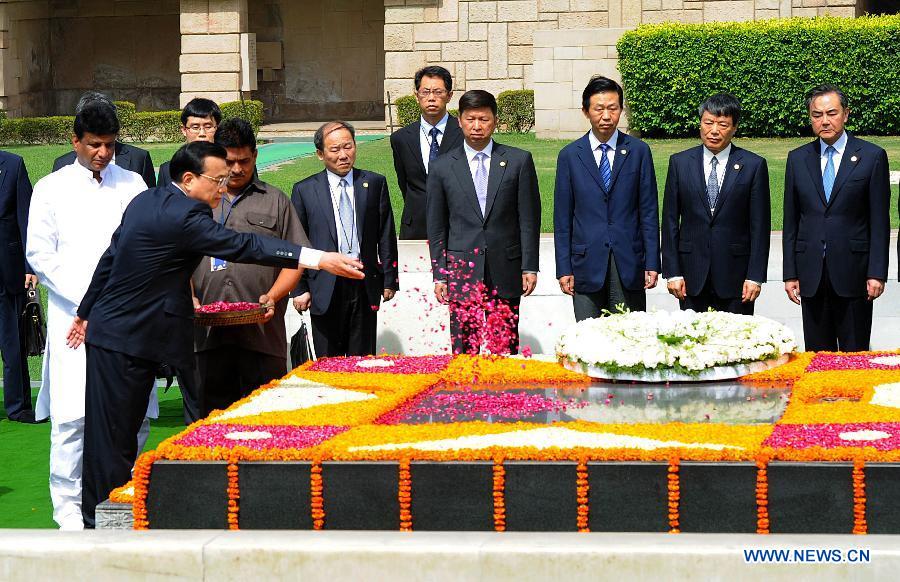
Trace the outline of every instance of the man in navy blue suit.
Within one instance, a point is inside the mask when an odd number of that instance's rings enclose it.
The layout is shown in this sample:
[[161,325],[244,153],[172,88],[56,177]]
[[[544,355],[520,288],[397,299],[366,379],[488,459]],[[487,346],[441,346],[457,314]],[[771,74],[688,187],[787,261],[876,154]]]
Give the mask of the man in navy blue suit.
[[600,316],[603,310],[613,311],[621,303],[631,310],[646,310],[646,289],[655,287],[660,269],[659,247],[658,193],[650,148],[645,143],[618,131],[617,127],[623,106],[623,90],[617,82],[602,76],[594,76],[583,91],[582,110],[592,128],[586,135],[563,148],[558,157],[554,203],[554,234],[557,278],[562,291],[572,297],[576,321]]
[[218,206],[230,178],[225,147],[207,142],[195,142],[179,148],[169,165],[174,184],[142,192],[129,204],[105,254],[101,257],[68,336],[69,346],[87,345],[87,380],[82,510],[86,528],[94,526],[95,507],[113,488],[126,482],[137,456],[137,436],[159,365],[164,362],[179,368],[191,365],[193,354],[193,306],[189,279],[204,256],[213,256],[234,262],[249,262],[284,267],[323,269],[335,274],[356,279],[363,278],[362,263],[338,253],[325,253],[267,236],[231,231],[214,220],[211,210]]
[[783,270],[786,291],[791,301],[801,305],[806,351],[865,351],[869,349],[874,300],[882,294],[887,276],[890,229],[890,196],[888,160],[884,149],[849,134],[844,128],[850,113],[847,99],[841,89],[833,85],[822,85],[812,89],[805,98],[815,140],[790,152],[787,159],[784,195]]
[[767,165],[763,158],[732,143],[741,114],[740,104],[733,95],[717,94],[708,98],[699,108],[701,145],[671,156],[663,203],[662,251],[663,272],[669,292],[679,300],[682,308],[702,312],[708,309],[753,315],[755,301],[766,278],[770,236],[770,195]]
[[37,279],[26,262],[24,251],[32,188],[24,162],[20,156],[0,151],[0,248],[7,249],[0,264],[0,340],[0,351],[3,361],[4,403],[7,417],[11,420],[26,423],[35,423],[35,414],[32,408],[30,384],[20,315],[24,307],[24,292],[29,282],[37,284]]
[[351,124],[341,121],[331,121],[320,126],[314,137],[317,155],[326,169],[295,184],[291,199],[302,227],[314,247],[326,250],[337,250],[359,258],[364,265],[365,281],[355,281],[338,278],[326,273],[304,272],[295,292],[294,306],[299,312],[310,308],[314,346],[318,356],[373,355],[376,349],[377,313],[382,300],[390,301],[399,288],[397,239],[386,178],[379,174],[354,167],[356,156],[355,130]]

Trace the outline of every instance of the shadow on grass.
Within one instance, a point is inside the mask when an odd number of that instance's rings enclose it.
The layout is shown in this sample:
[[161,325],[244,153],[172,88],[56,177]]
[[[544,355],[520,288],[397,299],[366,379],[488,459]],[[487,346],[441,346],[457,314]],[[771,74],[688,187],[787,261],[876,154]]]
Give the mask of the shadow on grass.
[[13,491],[11,488],[7,487],[0,487],[0,497]]

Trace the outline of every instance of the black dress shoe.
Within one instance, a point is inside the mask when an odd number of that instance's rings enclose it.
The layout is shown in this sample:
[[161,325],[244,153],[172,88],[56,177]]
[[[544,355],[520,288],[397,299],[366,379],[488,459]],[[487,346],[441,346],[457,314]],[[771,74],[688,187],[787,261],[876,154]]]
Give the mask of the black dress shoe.
[[9,417],[9,420],[22,423],[29,424],[37,424],[44,421],[37,421],[35,417],[35,412],[32,410],[24,410],[14,415]]

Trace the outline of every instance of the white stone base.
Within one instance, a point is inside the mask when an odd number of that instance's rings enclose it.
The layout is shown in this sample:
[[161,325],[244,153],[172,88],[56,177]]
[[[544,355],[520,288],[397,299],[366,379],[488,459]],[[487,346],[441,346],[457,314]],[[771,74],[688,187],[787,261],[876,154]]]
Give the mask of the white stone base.
[[[569,582],[607,580],[670,580],[787,581],[812,578],[818,581],[891,580],[900,569],[900,536],[805,535],[621,534],[398,532],[223,532],[219,531],[63,532],[40,530],[0,530],[0,579],[8,582],[50,580],[105,582],[125,580],[208,581],[293,580],[339,582],[350,581],[523,582],[557,580]],[[870,549],[870,563],[745,564],[742,549],[769,549],[840,549],[845,557],[848,549]]]

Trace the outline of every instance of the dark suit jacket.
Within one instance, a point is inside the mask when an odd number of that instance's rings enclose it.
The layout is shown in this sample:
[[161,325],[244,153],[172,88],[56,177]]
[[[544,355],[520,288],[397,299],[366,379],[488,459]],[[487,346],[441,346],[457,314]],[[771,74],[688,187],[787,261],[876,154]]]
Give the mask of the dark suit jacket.
[[688,295],[698,295],[708,279],[716,296],[724,298],[741,297],[744,280],[750,280],[762,283],[766,282],[771,220],[769,179],[766,160],[756,154],[732,145],[715,211],[710,211],[706,187],[703,146],[698,146],[671,156],[663,203],[662,242],[663,277],[684,276]]
[[169,172],[169,166],[170,162],[166,160],[160,167],[158,177],[157,185],[161,187],[167,186],[168,184],[172,183],[172,179]]
[[0,283],[5,293],[16,294],[24,293],[24,275],[32,272],[26,262],[24,251],[32,189],[28,174],[22,158],[17,155],[0,151],[0,249],[5,249],[0,262]]
[[483,217],[476,195],[471,170],[462,145],[432,162],[427,183],[426,209],[428,238],[435,280],[448,280],[450,296],[466,292],[462,286],[468,281],[483,281],[487,264],[493,286],[502,298],[519,298],[522,294],[522,272],[539,270],[539,242],[541,211],[540,196],[534,163],[530,152],[494,142],[490,162],[487,192],[486,210]]
[[799,279],[801,297],[812,297],[820,285],[824,258],[827,252],[828,269],[832,286],[838,295],[844,297],[866,296],[867,291],[866,280],[870,278],[887,280],[890,227],[889,209],[890,205],[889,171],[886,152],[882,148],[848,134],[848,140],[837,173],[830,200],[826,205],[820,160],[820,139],[789,152],[787,160],[784,196],[783,280]]
[[[115,155],[116,165],[122,168],[132,171],[141,175],[148,188],[152,188],[157,185],[156,176],[152,160],[149,152],[140,148],[117,141],[115,148]],[[75,151],[71,151],[58,157],[54,162],[52,171],[56,171],[62,167],[74,163],[76,159]]]
[[[391,135],[390,140],[398,182],[404,201],[404,207],[401,219],[400,239],[427,239],[425,204],[427,173],[422,157],[420,143],[421,129],[420,120],[417,121],[398,130]],[[462,145],[463,137],[457,118],[449,116],[440,146],[439,156]]]
[[650,148],[643,141],[619,132],[612,171],[610,195],[603,191],[599,168],[595,161],[587,134],[563,148],[558,157],[554,202],[554,232],[557,278],[574,274],[576,293],[598,292],[606,285],[610,251],[614,255],[620,277],[625,288],[635,290],[644,289],[644,271],[660,271],[659,241],[658,193]]
[[[394,221],[386,179],[383,175],[354,168],[353,177],[357,230],[361,234],[360,249],[360,259],[364,266],[366,292],[371,306],[379,306],[384,289],[398,290],[398,253]],[[295,184],[292,195],[292,202],[313,248],[328,251],[338,251],[338,242],[332,198],[325,169]],[[331,302],[336,279],[335,275],[322,271],[306,270],[294,295],[311,292],[311,314],[323,315]]]
[[193,309],[190,286],[191,276],[203,256],[214,256],[236,262],[250,262],[288,268],[297,267],[301,247],[275,238],[231,231],[215,221],[208,206],[189,198],[173,185],[148,190],[140,194],[129,204],[107,250],[98,263],[90,285],[78,309],[78,316],[89,321],[86,343],[156,362],[165,362],[175,367],[191,367],[193,358]]

